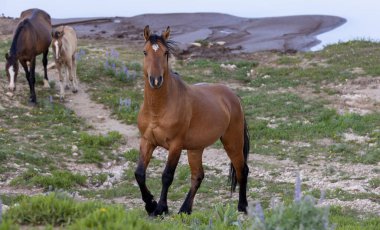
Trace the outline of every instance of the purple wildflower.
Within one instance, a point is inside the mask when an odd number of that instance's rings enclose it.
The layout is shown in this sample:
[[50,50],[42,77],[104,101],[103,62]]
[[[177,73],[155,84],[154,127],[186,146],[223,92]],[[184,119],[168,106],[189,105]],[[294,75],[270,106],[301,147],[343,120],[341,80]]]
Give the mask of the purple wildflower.
[[2,213],[3,215],[2,211],[3,205],[2,206],[2,201],[0,198],[0,224],[2,221]]
[[323,203],[325,199],[325,194],[326,196],[325,191],[326,190],[321,190],[320,200],[319,198],[318,203],[318,204],[322,204]]
[[265,221],[264,213],[261,205],[260,202],[257,202],[255,208],[255,215],[259,218],[262,223],[266,222]]
[[295,186],[294,201],[298,203],[299,202],[301,201],[301,195],[302,197],[301,190],[301,181],[300,174],[301,173],[297,172],[297,178],[296,176]]

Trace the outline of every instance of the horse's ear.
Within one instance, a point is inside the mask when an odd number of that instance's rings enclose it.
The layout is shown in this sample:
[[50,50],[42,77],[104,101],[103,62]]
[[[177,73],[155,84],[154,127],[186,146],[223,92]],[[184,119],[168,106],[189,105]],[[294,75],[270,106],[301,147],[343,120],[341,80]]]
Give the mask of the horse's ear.
[[149,25],[146,25],[144,29],[144,35],[145,41],[148,41],[150,36],[150,32]]
[[168,39],[170,35],[170,27],[168,26],[166,30],[166,32],[165,30],[162,34],[162,36],[165,40],[169,40]]

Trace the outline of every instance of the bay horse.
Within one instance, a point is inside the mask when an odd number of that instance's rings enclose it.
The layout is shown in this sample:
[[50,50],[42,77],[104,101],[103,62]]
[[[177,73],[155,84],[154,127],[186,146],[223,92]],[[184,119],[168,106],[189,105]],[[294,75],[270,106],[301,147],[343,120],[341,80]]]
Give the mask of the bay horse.
[[[173,41],[169,40],[170,32],[170,26],[159,36],[150,32],[149,26],[146,26],[143,33],[145,38],[143,71],[145,84],[144,89],[144,99],[138,115],[138,127],[141,135],[140,142],[140,151],[139,158],[135,172],[135,177],[141,191],[142,199],[145,203],[145,208],[149,215],[154,216],[161,215],[168,212],[167,198],[168,190],[173,180],[175,171],[183,149],[187,150],[188,161],[191,173],[191,187],[178,213],[191,214],[194,197],[204,178],[204,171],[202,165],[202,155],[205,148],[220,139],[231,161],[230,171],[231,193],[235,190],[238,181],[239,185],[239,192],[238,211],[247,212],[247,199],[246,194],[249,169],[247,163],[249,151],[249,134],[242,107],[239,98],[226,86],[219,84],[204,84],[188,85],[175,73],[171,72],[168,62],[173,49]],[[162,175],[162,189],[158,204],[146,185],[146,171],[154,150],[158,145],[168,150],[168,156],[165,168]]]
[[[49,87],[49,84],[47,74],[47,66],[48,60],[47,58],[51,41],[51,19],[49,14],[42,10],[38,9],[30,9],[22,12],[20,16],[20,21],[18,24],[13,36],[13,40],[9,52],[5,54],[6,62],[6,73],[9,83],[9,90],[15,91],[16,87],[15,86],[19,69],[18,62],[20,62],[25,72],[26,78],[29,84],[30,92],[30,102],[33,104],[37,103],[35,91],[35,73],[36,55],[43,54],[42,60],[44,68],[44,87]],[[28,62],[30,62],[30,67],[28,70]]]
[[[66,81],[68,76],[73,86],[72,93],[77,93],[78,89],[78,81],[76,71],[76,62],[75,57],[77,46],[77,36],[75,31],[72,27],[68,26],[60,26],[52,31],[52,47],[54,55],[55,64],[59,75],[60,85],[60,99],[64,101],[65,87]],[[66,73],[65,77],[62,77],[62,67],[66,69]]]

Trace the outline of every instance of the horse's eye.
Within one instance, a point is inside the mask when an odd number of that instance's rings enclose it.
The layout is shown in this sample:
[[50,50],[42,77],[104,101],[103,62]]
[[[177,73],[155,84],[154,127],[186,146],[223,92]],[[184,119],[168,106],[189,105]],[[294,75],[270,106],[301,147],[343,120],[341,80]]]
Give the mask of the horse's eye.
[[144,50],[143,53],[146,57],[147,53],[146,50],[145,52]]

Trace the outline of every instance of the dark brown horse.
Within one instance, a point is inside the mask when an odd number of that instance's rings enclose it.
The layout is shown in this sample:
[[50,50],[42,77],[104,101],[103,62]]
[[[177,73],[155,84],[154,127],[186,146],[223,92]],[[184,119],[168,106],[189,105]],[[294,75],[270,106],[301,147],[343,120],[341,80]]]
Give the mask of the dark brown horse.
[[[239,182],[239,193],[238,210],[246,213],[247,203],[246,193],[248,172],[247,160],[249,151],[249,137],[242,107],[239,98],[226,86],[218,84],[210,84],[188,85],[176,74],[171,72],[168,63],[169,56],[171,52],[173,43],[169,40],[170,28],[163,32],[161,36],[151,33],[147,25],[144,30],[144,35],[146,42],[144,48],[144,76],[145,80],[144,99],[138,118],[138,127],[141,133],[140,148],[140,155],[135,174],[136,179],[140,188],[146,211],[153,216],[168,213],[167,196],[182,150],[186,148],[191,172],[191,187],[179,212],[191,214],[194,197],[204,177],[204,171],[202,165],[202,155],[205,148],[220,139],[231,161],[230,175],[232,192]],[[162,186],[161,195],[158,203],[154,200],[153,196],[146,186],[146,170],[154,150],[158,145],[168,150],[168,159],[162,177]]]
[[[34,104],[36,103],[36,96],[34,87],[35,83],[35,70],[36,56],[42,53],[44,58],[42,60],[44,68],[44,86],[49,87],[47,72],[47,57],[51,40],[51,20],[50,15],[43,11],[38,9],[29,9],[21,13],[20,21],[14,33],[11,47],[9,53],[5,54],[6,60],[6,72],[9,82],[9,90],[13,91],[16,89],[15,85],[17,78],[19,68],[18,65],[18,60],[24,69],[26,77],[28,81],[30,89],[30,102]],[[30,62],[30,68],[28,69],[28,62]]]

